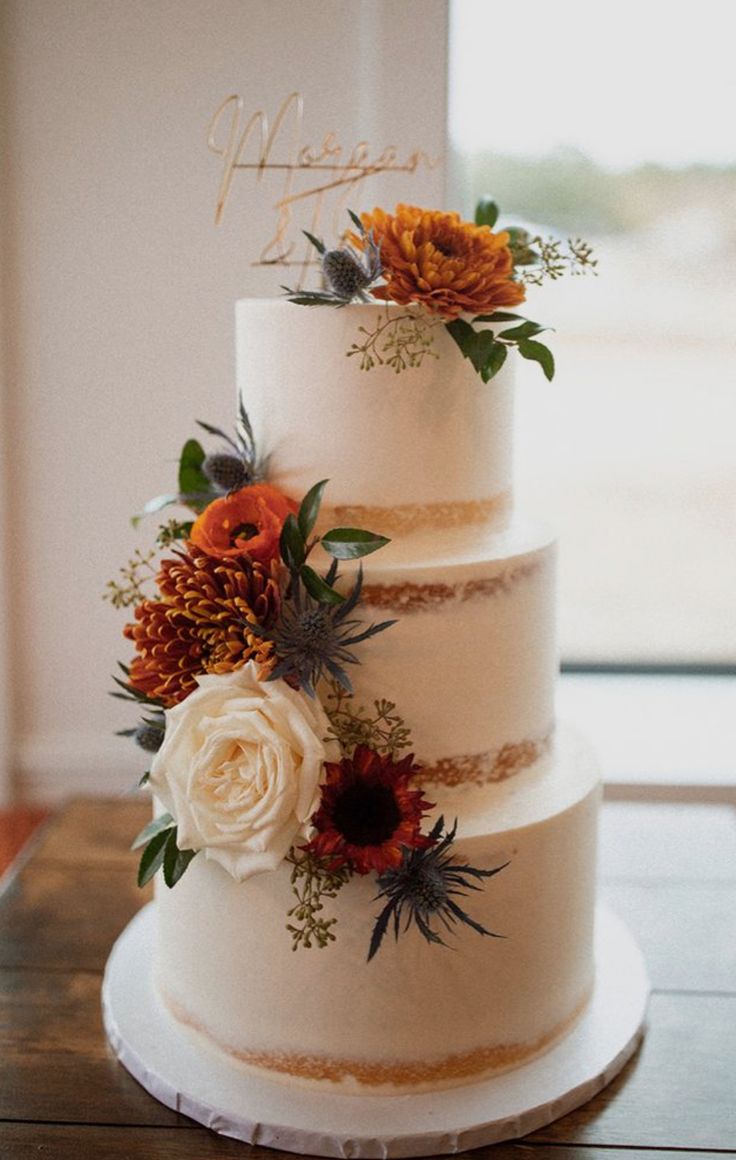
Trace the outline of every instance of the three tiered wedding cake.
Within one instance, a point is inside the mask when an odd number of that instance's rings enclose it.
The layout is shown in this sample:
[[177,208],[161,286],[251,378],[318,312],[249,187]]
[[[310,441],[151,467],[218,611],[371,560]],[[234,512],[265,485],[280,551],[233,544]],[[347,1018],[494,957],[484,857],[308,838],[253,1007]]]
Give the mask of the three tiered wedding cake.
[[328,476],[326,524],[361,524],[392,540],[366,563],[362,600],[372,614],[395,617],[397,623],[366,645],[354,675],[355,699],[368,706],[382,697],[396,703],[411,728],[421,787],[438,814],[457,823],[456,854],[478,868],[506,867],[467,903],[472,918],[499,937],[483,937],[465,924],[453,934],[451,948],[428,946],[418,930],[410,930],[366,963],[366,916],[377,913],[375,881],[356,875],[333,901],[337,937],[330,947],[292,955],[283,927],[290,904],[290,864],[237,883],[216,861],[197,859],[173,891],[160,884],[156,897],[161,932],[156,968],[158,993],[175,1016],[242,1061],[301,1079],[330,1081],[354,1090],[404,1091],[453,1083],[517,1064],[545,1048],[568,1030],[585,1005],[593,979],[592,936],[598,779],[591,755],[575,735],[554,728],[554,544],[547,533],[513,514],[511,468],[512,375],[509,367],[485,385],[444,334],[435,335],[433,355],[404,375],[385,365],[365,374],[346,353],[359,329],[374,330],[386,307],[360,304],[339,310],[299,310],[286,301],[243,300],[236,315],[239,388],[258,444],[270,450],[269,480],[287,495],[303,495],[318,475]]
[[[149,502],[144,515],[182,504],[193,516],[160,524],[158,571],[140,552],[109,590],[114,604],[134,609],[125,633],[135,651],[115,694],[138,705],[143,719],[127,732],[154,756],[143,779],[154,792],[154,818],[138,836],[140,884],[156,879],[155,904],[132,922],[112,953],[103,993],[107,1033],[122,1062],[161,1100],[228,1134],[296,1150],[342,1155],[421,1155],[500,1140],[548,1121],[596,1092],[628,1058],[640,1033],[647,983],[634,943],[610,915],[594,931],[598,773],[586,743],[555,721],[554,538],[513,508],[512,459],[513,355],[535,361],[550,379],[555,366],[536,323],[510,312],[524,299],[525,276],[591,264],[588,248],[577,242],[563,260],[557,243],[494,229],[496,208],[486,201],[473,222],[407,205],[356,217],[341,249],[329,250],[310,233],[323,278],[321,290],[287,290],[287,300],[241,300],[236,309],[238,420],[234,436],[199,422],[221,445],[209,452],[194,438],[181,451],[177,491]],[[430,1101],[439,1118],[419,1132]]]

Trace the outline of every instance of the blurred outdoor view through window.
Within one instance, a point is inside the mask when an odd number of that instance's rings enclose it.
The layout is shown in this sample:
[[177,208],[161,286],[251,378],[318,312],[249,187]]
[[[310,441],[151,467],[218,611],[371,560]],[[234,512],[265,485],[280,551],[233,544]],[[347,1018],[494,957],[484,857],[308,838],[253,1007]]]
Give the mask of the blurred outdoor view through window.
[[736,14],[733,0],[701,0],[696,9],[655,0],[591,3],[587,0],[529,0],[519,9],[491,0],[454,0],[451,11],[450,120],[451,157],[449,203],[469,217],[478,197],[488,194],[501,206],[500,224],[527,225],[536,234],[583,238],[595,247],[599,276],[569,277],[528,291],[528,317],[550,325],[558,375],[550,386],[534,363],[518,366],[517,497],[524,510],[544,515],[555,525],[561,541],[560,626],[564,661],[724,664],[736,662],[736,358],[736,131],[736,74],[732,59]]

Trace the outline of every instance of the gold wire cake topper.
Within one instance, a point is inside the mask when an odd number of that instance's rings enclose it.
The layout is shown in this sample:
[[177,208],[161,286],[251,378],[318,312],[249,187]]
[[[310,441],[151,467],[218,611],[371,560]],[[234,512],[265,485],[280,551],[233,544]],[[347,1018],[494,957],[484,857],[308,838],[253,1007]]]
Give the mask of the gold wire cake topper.
[[[363,139],[347,151],[334,132],[328,132],[319,145],[302,144],[304,109],[303,95],[295,91],[285,98],[271,124],[264,110],[256,110],[246,121],[243,99],[236,94],[228,96],[215,112],[208,130],[208,148],[224,161],[216,205],[215,224],[221,224],[237,172],[255,172],[258,183],[268,171],[283,177],[280,195],[274,203],[275,229],[253,265],[300,266],[303,277],[313,260],[311,244],[305,239],[302,258],[294,258],[298,240],[295,236],[295,209],[304,207],[305,211],[303,226],[317,236],[328,234],[337,239],[344,234],[345,211],[349,202],[356,203],[355,190],[369,178],[382,173],[414,173],[421,164],[431,168],[439,163],[421,150],[415,150],[402,161],[395,146],[389,145],[372,158],[370,143]],[[285,157],[279,152],[287,142]]]

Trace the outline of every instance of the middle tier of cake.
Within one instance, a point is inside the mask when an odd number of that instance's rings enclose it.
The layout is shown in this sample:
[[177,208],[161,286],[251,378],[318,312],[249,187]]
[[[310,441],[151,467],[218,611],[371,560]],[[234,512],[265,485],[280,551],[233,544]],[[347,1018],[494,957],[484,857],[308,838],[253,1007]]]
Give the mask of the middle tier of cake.
[[362,617],[366,621],[397,620],[362,649],[360,665],[349,666],[357,705],[371,709],[375,700],[390,700],[411,728],[413,750],[425,770],[422,780],[429,785],[482,784],[505,779],[538,760],[548,746],[554,726],[554,695],[557,666],[554,625],[555,541],[545,531],[516,521],[504,532],[468,540],[467,532],[395,541],[365,561]]

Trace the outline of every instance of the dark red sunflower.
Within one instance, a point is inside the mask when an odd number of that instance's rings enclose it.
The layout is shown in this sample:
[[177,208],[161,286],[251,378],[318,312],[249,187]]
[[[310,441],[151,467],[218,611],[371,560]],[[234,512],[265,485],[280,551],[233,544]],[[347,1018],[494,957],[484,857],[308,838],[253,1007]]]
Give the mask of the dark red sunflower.
[[433,839],[421,833],[423,815],[434,806],[424,799],[421,789],[410,788],[410,781],[419,770],[412,754],[397,762],[363,745],[358,745],[352,756],[339,762],[325,764],[326,780],[322,787],[320,807],[311,820],[318,832],[305,848],[318,857],[324,858],[333,870],[346,865],[359,874],[378,873],[400,866],[404,850],[431,847]]

